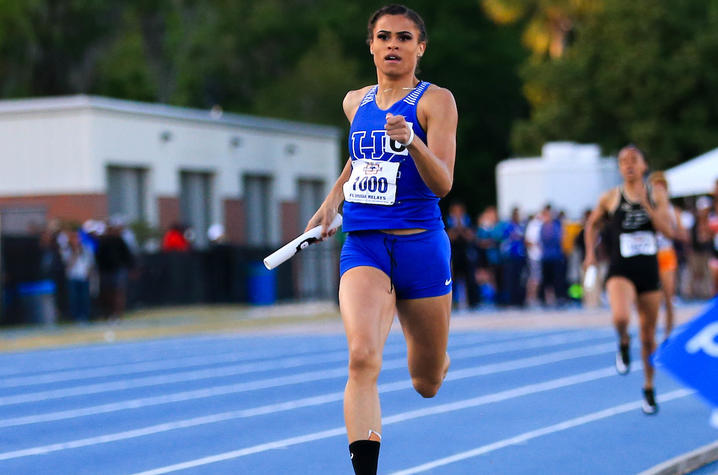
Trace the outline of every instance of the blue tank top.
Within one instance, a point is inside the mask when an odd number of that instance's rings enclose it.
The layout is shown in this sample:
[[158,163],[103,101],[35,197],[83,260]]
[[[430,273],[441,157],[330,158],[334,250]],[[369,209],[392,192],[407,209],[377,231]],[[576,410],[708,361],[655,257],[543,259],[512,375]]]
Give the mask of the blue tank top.
[[[365,96],[361,102],[351,124],[348,140],[349,153],[352,160],[365,159],[399,162],[395,203],[391,205],[368,204],[345,201],[343,208],[343,230],[347,232],[365,230],[423,228],[429,230],[440,229],[444,227],[438,203],[440,199],[426,185],[420,175],[411,156],[385,152],[384,142],[387,138],[385,133],[386,113],[405,116],[407,122],[412,124],[415,136],[426,142],[426,132],[421,128],[417,116],[417,103],[431,84],[423,81],[403,99],[395,103],[387,110],[380,109],[374,100],[379,86],[374,86]],[[406,149],[397,143],[392,143],[391,147],[399,151]]]

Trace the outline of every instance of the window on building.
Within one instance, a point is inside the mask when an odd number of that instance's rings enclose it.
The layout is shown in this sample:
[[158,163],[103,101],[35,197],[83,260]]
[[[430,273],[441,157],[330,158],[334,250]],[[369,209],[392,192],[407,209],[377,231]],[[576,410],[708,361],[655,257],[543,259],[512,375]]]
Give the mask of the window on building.
[[299,217],[299,224],[300,228],[296,231],[303,231],[307,223],[317,210],[325,198],[324,183],[322,180],[300,179],[298,182],[298,195]]
[[[309,247],[297,256],[300,277],[297,282],[301,298],[329,298],[335,292],[334,285],[335,276],[334,257],[335,249],[331,240],[321,245]],[[306,224],[320,206],[325,196],[324,182],[320,180],[300,179],[297,183],[300,233],[305,228]]]
[[107,167],[107,184],[108,212],[110,216],[117,215],[121,215],[129,222],[145,221],[146,217],[146,196],[147,170],[142,168],[138,168],[114,166]]
[[248,244],[256,246],[267,246],[271,241],[271,220],[272,180],[270,176],[262,175],[244,175],[243,179],[244,199],[247,220],[246,227],[246,234]]
[[208,242],[207,231],[211,223],[211,186],[212,174],[205,172],[194,172],[182,171],[180,174],[180,205],[181,219],[182,223],[191,227],[195,233],[195,239],[194,244],[198,247],[205,247]]

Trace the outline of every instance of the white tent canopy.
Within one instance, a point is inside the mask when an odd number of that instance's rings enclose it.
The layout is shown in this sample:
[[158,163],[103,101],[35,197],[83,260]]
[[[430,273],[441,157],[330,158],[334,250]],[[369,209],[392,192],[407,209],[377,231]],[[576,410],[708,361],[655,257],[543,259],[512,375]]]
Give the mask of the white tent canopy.
[[704,154],[670,169],[666,170],[665,174],[669,185],[671,197],[681,197],[713,193],[715,184],[718,179],[718,148]]

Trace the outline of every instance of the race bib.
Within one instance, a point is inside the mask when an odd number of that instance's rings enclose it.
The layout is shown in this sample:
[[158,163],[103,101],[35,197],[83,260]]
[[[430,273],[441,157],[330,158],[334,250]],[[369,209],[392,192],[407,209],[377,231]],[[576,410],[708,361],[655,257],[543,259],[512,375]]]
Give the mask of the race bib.
[[657,252],[657,248],[656,239],[654,233],[647,231],[641,231],[637,232],[620,234],[620,253],[622,257],[627,258],[639,255],[655,255]]
[[393,205],[396,198],[396,185],[398,173],[399,163],[367,159],[357,159],[352,162],[352,173],[350,178],[343,186],[345,200],[349,202],[382,205]]

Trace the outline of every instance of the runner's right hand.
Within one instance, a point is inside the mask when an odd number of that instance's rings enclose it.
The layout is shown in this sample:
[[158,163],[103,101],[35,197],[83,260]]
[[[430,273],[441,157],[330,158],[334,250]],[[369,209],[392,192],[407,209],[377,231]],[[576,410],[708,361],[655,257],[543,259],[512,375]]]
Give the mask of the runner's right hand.
[[321,239],[323,240],[335,234],[337,229],[328,229],[335,216],[338,214],[338,211],[323,204],[309,221],[304,231],[305,232],[321,224],[322,228]]

